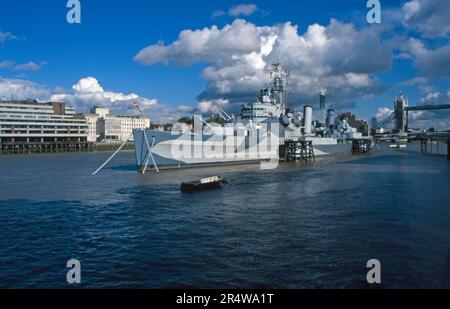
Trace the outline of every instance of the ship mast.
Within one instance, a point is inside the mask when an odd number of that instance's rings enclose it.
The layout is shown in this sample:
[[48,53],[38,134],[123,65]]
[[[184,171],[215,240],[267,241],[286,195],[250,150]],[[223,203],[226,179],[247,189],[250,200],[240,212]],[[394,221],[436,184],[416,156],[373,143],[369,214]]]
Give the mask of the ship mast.
[[269,70],[271,82],[270,83],[270,87],[272,91],[272,100],[273,104],[278,105],[285,110],[287,107],[287,91],[289,84],[290,75],[289,71],[283,69],[281,63],[275,63],[277,64],[272,64]]

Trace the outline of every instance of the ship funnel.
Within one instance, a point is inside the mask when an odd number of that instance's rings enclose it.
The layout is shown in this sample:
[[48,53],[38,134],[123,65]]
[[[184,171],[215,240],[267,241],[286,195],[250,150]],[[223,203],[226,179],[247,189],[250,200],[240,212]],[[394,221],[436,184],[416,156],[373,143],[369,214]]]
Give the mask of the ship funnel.
[[304,107],[304,112],[303,121],[304,131],[305,135],[310,135],[312,132],[312,118],[313,110],[312,106],[307,105],[305,106]]

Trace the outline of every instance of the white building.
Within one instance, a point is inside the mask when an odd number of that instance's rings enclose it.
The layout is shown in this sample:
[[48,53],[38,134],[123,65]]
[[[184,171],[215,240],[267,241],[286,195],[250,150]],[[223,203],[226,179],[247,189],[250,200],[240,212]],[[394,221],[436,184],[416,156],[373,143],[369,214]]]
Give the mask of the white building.
[[105,117],[109,116],[109,109],[107,108],[95,106],[91,109],[91,112],[101,118],[105,118]]
[[120,140],[123,141],[127,139],[133,139],[132,135],[133,129],[143,129],[150,128],[150,119],[146,117],[140,116],[116,116],[116,120],[117,119],[120,121],[121,125],[121,136]]
[[97,132],[97,122],[99,118],[100,117],[96,114],[91,114],[85,114],[83,115],[84,117],[87,121],[88,127],[88,134],[87,141],[90,142],[97,142],[97,141],[100,136]]
[[0,101],[0,144],[4,143],[15,144],[17,143],[38,144],[46,143],[50,144],[59,143],[75,143],[86,142],[88,133],[88,126],[85,119],[81,119],[76,117],[74,109],[70,106],[63,103],[56,102],[42,103],[35,101]]
[[150,118],[142,116],[109,115],[109,108],[99,107],[94,107],[90,114],[86,114],[84,115],[87,120],[89,127],[89,131],[88,140],[94,142],[101,140],[101,141],[112,142],[117,142],[129,140],[132,141],[133,139],[132,133],[133,129],[144,129],[150,127]]

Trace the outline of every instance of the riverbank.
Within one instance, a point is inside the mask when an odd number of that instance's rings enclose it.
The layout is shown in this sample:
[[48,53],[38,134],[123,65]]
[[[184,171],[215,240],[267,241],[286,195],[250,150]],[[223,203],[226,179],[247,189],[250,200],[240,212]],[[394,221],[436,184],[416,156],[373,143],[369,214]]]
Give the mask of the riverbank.
[[[55,143],[37,143],[15,144],[0,144],[0,154],[8,155],[21,154],[55,153],[86,152],[91,152],[114,151],[122,144],[118,143],[72,143],[59,142]],[[126,150],[134,150],[134,142],[129,142],[121,149]]]

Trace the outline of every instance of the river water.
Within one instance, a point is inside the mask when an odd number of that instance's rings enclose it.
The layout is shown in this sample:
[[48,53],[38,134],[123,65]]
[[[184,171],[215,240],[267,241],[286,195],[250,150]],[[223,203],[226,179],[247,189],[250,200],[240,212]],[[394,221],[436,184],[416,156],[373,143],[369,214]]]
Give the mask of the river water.
[[[90,175],[107,157],[108,153],[83,153],[0,156],[0,288],[66,288],[66,262],[73,257],[81,262],[82,287],[195,288],[366,288],[366,264],[369,259],[378,259],[381,263],[383,288],[435,288],[450,287],[450,162],[444,157],[393,151],[369,156],[350,156],[322,159],[306,166],[282,165],[276,170],[260,170],[257,165],[170,171],[141,175],[136,172],[133,152],[123,152],[95,177]],[[187,195],[179,192],[180,182],[215,175],[225,175],[231,183],[220,190]]]

